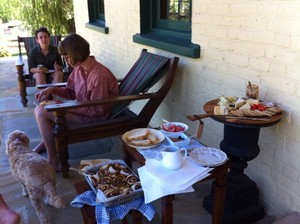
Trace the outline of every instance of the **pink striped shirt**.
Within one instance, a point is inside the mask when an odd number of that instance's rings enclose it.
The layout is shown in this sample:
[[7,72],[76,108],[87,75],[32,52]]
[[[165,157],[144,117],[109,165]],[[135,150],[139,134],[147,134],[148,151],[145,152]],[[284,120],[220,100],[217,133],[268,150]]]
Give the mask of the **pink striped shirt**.
[[[119,92],[118,84],[117,80],[111,71],[103,65],[95,60],[94,56],[90,56],[92,60],[91,61],[88,67],[88,70],[86,71],[80,66],[75,66],[71,74],[68,79],[67,85],[66,87],[57,89],[57,94],[62,97],[68,99],[76,99],[77,101],[98,100],[116,96],[118,96]],[[107,104],[105,105],[73,109],[70,112],[81,116],[83,122],[90,122],[98,120],[104,120],[108,118],[111,112],[112,106]]]

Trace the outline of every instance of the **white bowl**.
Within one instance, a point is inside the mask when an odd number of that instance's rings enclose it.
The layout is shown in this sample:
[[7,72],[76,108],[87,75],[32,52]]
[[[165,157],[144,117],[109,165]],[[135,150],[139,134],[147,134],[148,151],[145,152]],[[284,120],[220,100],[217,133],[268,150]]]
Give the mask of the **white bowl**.
[[173,133],[180,133],[184,132],[188,130],[188,126],[186,124],[179,122],[167,122],[163,124],[162,123],[161,129],[164,133],[168,134]]
[[180,148],[185,147],[189,145],[191,140],[190,139],[188,136],[181,132],[176,132],[178,133],[174,133],[166,135],[166,138],[170,145],[176,146]]

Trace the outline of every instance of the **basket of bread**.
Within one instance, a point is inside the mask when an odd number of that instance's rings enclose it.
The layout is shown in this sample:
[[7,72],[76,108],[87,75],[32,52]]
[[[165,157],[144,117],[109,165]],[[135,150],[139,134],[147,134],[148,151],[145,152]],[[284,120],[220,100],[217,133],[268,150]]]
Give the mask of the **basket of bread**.
[[109,160],[111,161],[101,163],[97,165],[91,166],[86,166],[81,170],[85,173],[85,177],[92,190],[97,194],[97,201],[103,203],[107,207],[124,203],[142,196],[143,192],[139,178],[125,163],[123,160]]
[[160,131],[155,129],[149,128],[137,128],[139,129],[134,129],[123,134],[122,138],[125,143],[134,148],[152,148],[157,146],[165,139],[165,135]]

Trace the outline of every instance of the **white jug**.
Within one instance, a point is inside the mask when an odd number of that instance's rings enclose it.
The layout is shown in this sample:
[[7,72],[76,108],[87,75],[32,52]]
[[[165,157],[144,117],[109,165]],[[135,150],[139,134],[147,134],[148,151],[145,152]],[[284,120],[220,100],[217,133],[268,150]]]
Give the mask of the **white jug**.
[[[187,150],[183,148],[181,149],[180,149],[176,146],[166,146],[161,152],[163,157],[162,162],[165,167],[172,170],[175,170],[180,168],[185,160],[185,159],[187,156]],[[181,151],[185,151],[185,152],[184,156],[181,155]]]

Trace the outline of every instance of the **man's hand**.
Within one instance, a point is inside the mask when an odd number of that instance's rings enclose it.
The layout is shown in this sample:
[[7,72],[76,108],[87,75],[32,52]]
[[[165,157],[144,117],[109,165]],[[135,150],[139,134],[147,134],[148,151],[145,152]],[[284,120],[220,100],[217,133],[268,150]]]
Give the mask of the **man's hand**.
[[61,71],[62,70],[62,66],[60,66],[59,63],[58,65],[56,61],[54,64],[55,71]]

